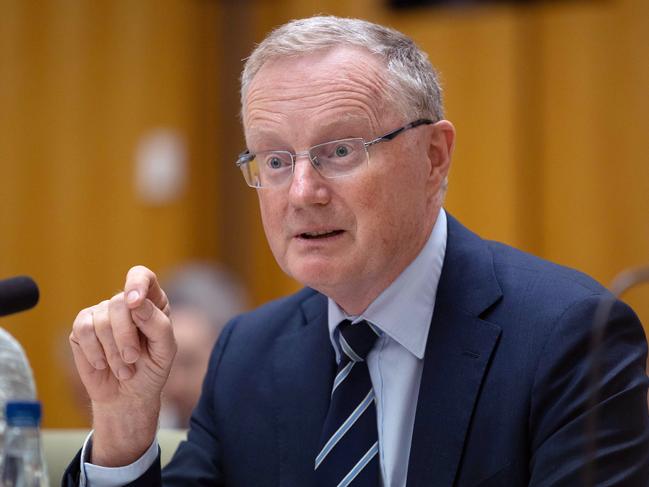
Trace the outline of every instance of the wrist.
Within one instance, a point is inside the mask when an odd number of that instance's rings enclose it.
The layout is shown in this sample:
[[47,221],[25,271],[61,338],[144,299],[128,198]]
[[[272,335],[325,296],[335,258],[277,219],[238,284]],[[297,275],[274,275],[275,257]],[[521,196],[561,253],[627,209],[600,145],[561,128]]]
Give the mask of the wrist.
[[117,467],[129,465],[141,457],[152,444],[157,432],[160,406],[159,402],[153,405],[148,404],[135,407],[131,405],[127,408],[93,404],[93,436],[91,456],[90,460],[92,464],[107,467]]

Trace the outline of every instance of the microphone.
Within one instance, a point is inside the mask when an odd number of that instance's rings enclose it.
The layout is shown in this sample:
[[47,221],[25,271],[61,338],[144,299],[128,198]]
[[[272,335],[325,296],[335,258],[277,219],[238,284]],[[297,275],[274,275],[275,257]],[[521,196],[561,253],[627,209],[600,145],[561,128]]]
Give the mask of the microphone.
[[[0,406],[3,410],[7,400],[18,399],[35,399],[35,387],[32,370],[22,347],[18,341],[0,326]],[[0,280],[0,317],[30,309],[36,305],[39,299],[39,290],[34,280],[27,276],[18,276],[7,279]],[[0,414],[2,420],[5,414]]]
[[0,280],[0,317],[27,310],[33,308],[38,303],[39,297],[39,290],[37,285],[33,279],[27,276],[17,276],[8,279]]

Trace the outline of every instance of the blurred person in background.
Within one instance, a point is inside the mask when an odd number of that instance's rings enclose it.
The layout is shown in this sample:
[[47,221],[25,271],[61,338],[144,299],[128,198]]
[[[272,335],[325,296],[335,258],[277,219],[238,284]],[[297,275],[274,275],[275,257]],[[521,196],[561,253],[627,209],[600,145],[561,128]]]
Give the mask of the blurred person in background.
[[243,287],[233,274],[220,265],[208,262],[193,262],[178,267],[165,274],[164,285],[172,310],[171,317],[176,342],[178,347],[175,359],[163,391],[160,426],[164,428],[187,428],[192,411],[197,402],[213,346],[227,321],[247,308],[247,296]]

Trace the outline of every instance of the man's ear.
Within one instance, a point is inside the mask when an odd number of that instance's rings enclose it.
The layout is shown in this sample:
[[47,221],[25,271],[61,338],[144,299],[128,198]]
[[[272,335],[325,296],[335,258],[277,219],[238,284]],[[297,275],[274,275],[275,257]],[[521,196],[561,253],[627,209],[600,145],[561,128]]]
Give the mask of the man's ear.
[[448,176],[455,142],[455,129],[451,122],[447,120],[440,120],[433,125],[428,147],[428,156],[430,165],[429,180],[431,184],[437,188],[441,187]]

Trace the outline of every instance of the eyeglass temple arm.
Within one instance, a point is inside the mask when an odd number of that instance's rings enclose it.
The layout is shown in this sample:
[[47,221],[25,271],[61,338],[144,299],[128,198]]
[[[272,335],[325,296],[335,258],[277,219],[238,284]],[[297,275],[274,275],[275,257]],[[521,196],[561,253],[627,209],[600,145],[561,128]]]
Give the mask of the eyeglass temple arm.
[[388,133],[373,140],[368,142],[366,146],[368,146],[384,141],[388,141],[393,139],[401,133],[407,130],[423,125],[434,124],[433,120],[427,119],[418,119],[402,127]]
[[239,167],[244,164],[250,162],[253,158],[254,160],[254,155],[251,154],[249,150],[246,150],[239,154],[239,155],[236,162],[237,167]]

